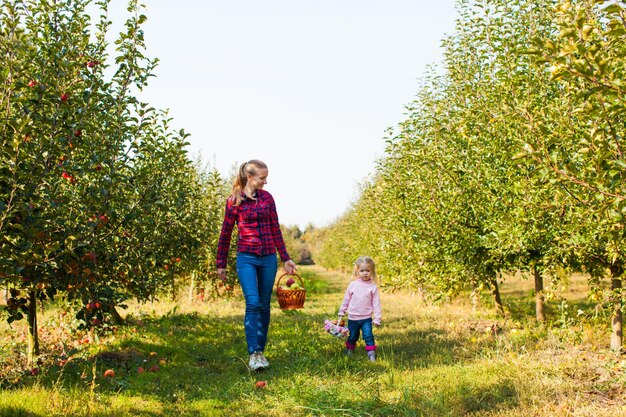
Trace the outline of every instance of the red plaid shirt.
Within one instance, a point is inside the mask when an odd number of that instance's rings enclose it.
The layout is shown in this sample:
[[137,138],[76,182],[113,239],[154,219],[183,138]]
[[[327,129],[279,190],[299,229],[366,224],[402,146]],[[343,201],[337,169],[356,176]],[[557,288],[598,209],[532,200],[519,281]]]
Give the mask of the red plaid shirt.
[[218,268],[225,268],[227,263],[227,256],[230,244],[233,227],[237,223],[238,233],[237,251],[259,255],[268,255],[275,254],[277,248],[283,263],[291,259],[288,255],[280,228],[274,200],[269,192],[262,190],[257,190],[256,200],[244,197],[239,206],[234,206],[231,197],[227,200],[224,219],[218,245],[217,258],[216,263]]

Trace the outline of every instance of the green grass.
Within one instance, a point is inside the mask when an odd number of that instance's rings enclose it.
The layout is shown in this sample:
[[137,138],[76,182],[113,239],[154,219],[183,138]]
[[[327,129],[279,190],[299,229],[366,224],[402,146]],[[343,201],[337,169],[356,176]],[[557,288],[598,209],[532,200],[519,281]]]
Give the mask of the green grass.
[[[304,310],[282,312],[274,299],[270,337],[266,353],[272,365],[268,370],[253,374],[246,369],[247,358],[243,328],[243,303],[241,299],[176,304],[168,302],[131,306],[127,312],[130,326],[93,344],[79,346],[66,366],[58,367],[54,352],[45,357],[40,376],[14,372],[23,363],[14,357],[24,346],[15,331],[1,326],[4,374],[16,378],[5,379],[0,397],[0,416],[149,416],[461,416],[465,415],[488,416],[620,416],[626,414],[624,395],[626,362],[608,352],[602,337],[606,329],[595,327],[572,328],[544,327],[526,321],[528,282],[516,279],[502,288],[506,300],[516,307],[508,320],[496,318],[486,304],[476,313],[463,298],[441,305],[420,305],[416,296],[400,292],[383,294],[384,324],[376,333],[379,360],[375,363],[367,362],[362,341],[353,357],[342,356],[342,343],[323,333],[323,319],[334,317],[349,278],[314,267],[301,268],[308,292]],[[136,373],[139,366],[147,368],[158,364],[158,372]],[[102,376],[105,369],[115,369],[115,378],[106,379]],[[255,382],[267,380],[267,389],[256,389]],[[495,334],[485,330],[496,324],[502,330]],[[55,312],[50,309],[43,320],[54,320]]]

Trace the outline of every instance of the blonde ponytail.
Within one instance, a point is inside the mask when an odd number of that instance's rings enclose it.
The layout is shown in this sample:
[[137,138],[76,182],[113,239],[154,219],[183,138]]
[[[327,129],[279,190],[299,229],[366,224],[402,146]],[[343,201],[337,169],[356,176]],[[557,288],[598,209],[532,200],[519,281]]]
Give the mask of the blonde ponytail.
[[241,164],[239,168],[233,184],[230,198],[232,199],[234,206],[239,206],[243,198],[243,192],[247,184],[247,179],[248,175],[257,175],[257,170],[262,169],[267,169],[267,165],[263,162],[259,160],[251,160],[247,162],[242,164]]

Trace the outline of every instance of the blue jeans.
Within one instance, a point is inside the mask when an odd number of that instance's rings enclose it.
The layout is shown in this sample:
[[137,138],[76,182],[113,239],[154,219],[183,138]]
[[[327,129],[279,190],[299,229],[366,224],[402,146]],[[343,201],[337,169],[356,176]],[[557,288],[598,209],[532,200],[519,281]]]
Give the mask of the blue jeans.
[[236,262],[238,278],[244,295],[246,304],[244,320],[245,335],[248,347],[248,353],[251,354],[257,351],[263,352],[266,344],[270,318],[270,301],[277,270],[277,258],[275,254],[261,256],[248,253],[238,252]]
[[356,344],[359,338],[360,331],[362,331],[364,340],[366,345],[366,350],[375,350],[376,348],[373,332],[372,323],[372,318],[360,320],[348,320],[348,328],[350,333],[349,337],[346,342],[346,348],[353,350],[356,346]]

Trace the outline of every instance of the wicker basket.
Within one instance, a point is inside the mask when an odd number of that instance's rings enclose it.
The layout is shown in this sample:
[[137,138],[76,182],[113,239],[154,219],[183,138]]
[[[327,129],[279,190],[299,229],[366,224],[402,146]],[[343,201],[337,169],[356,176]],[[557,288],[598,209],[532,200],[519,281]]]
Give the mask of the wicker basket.
[[[301,289],[285,290],[280,288],[281,280],[289,274],[284,273],[278,280],[276,284],[276,293],[279,304],[282,310],[290,310],[299,309],[303,308],[306,296],[306,289]],[[300,281],[300,285],[304,286],[302,278],[297,274],[288,275],[297,277]]]

